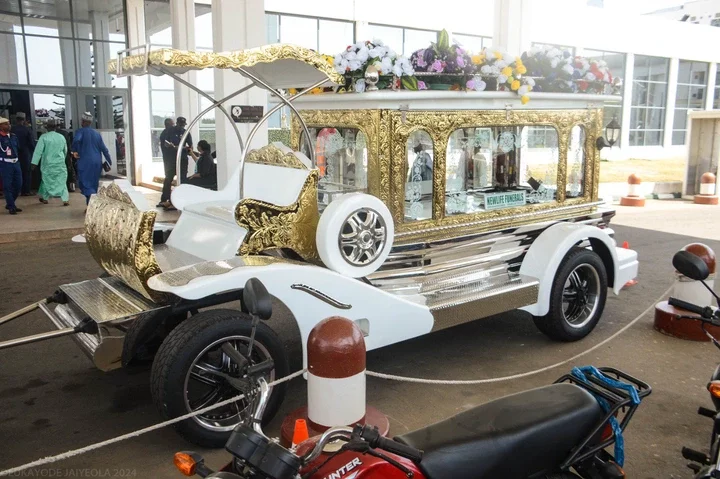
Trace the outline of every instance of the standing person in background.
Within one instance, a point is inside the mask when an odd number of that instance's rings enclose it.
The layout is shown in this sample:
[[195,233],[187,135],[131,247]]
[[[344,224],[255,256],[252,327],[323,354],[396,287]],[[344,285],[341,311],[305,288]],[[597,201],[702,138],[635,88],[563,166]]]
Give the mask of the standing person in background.
[[174,208],[170,200],[170,190],[173,178],[176,173],[176,160],[178,149],[180,147],[180,171],[177,175],[181,183],[187,182],[188,159],[187,148],[192,148],[193,144],[191,135],[189,133],[181,148],[179,145],[185,132],[186,119],[181,116],[176,119],[176,125],[168,135],[168,137],[163,143],[169,147],[172,154],[172,168],[171,175],[166,174],[164,183],[163,192],[168,191],[167,199],[160,204],[165,208],[172,210]]
[[159,140],[164,167],[165,178],[163,184],[162,195],[158,207],[170,205],[171,184],[176,171],[175,154],[177,150],[170,141],[170,137],[173,133],[175,125],[173,119],[167,117],[164,121],[165,128],[160,135]]
[[[86,198],[86,204],[89,204],[90,196],[96,193],[99,185],[99,181],[103,168],[109,168],[112,162],[108,149],[104,143],[100,134],[91,127],[93,117],[88,111],[82,114],[81,128],[75,133],[71,149],[75,158],[77,159],[77,169],[79,184],[82,193]],[[103,155],[106,161],[107,167],[105,167],[102,160]]]
[[75,191],[76,176],[73,161],[73,156],[71,152],[72,142],[72,136],[68,130],[63,127],[63,119],[58,119],[59,123],[56,123],[56,132],[60,134],[65,138],[67,146],[66,165],[68,182],[67,180],[67,186],[70,193]]
[[9,214],[14,215],[22,211],[15,205],[15,199],[19,196],[22,184],[22,174],[19,162],[19,145],[17,137],[10,130],[10,121],[6,118],[0,117],[0,176],[2,179],[4,196]]
[[35,139],[31,129],[26,124],[26,115],[23,111],[16,113],[15,123],[10,130],[17,138],[19,146],[18,156],[23,178],[21,193],[22,196],[31,196],[31,168],[30,164],[35,144]]
[[67,167],[66,163],[67,149],[67,142],[65,137],[55,131],[56,124],[54,119],[49,119],[46,124],[47,132],[40,137],[32,158],[32,165],[33,171],[40,163],[41,175],[41,183],[38,193],[40,202],[48,205],[48,198],[58,196],[62,199],[64,207],[69,205],[69,195],[67,187]]

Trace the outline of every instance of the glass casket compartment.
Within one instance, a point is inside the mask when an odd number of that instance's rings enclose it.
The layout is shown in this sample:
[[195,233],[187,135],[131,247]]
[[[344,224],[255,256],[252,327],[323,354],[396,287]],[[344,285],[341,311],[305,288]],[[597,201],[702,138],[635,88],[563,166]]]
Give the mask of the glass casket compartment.
[[[309,128],[311,139],[315,149],[315,157],[320,176],[318,187],[318,204],[321,212],[340,195],[356,192],[368,193],[368,160],[369,150],[367,138],[364,132],[358,128],[326,126],[328,127],[313,127]],[[311,157],[304,135],[301,135],[301,150],[306,156]]]

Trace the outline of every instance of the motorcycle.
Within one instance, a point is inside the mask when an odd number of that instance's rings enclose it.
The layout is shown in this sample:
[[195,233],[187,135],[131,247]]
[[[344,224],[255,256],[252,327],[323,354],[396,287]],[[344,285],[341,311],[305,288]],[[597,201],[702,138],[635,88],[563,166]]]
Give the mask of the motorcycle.
[[[720,364],[715,370],[707,387],[714,405],[715,410],[702,407],[698,408],[698,414],[713,420],[713,427],[711,436],[709,454],[704,453],[684,446],[681,453],[685,459],[693,461],[687,466],[695,472],[694,479],[720,478]],[[676,319],[683,320],[699,320],[703,330],[713,344],[720,350],[720,343],[707,328],[708,325],[720,326],[720,309],[709,306],[700,306],[675,298],[669,298],[668,303],[672,306],[694,313],[694,315],[681,315]],[[709,275],[709,270],[707,264],[697,256],[687,251],[679,251],[673,256],[672,264],[679,273],[693,280],[700,281],[712,294],[720,302],[720,298],[704,281]]]
[[[359,424],[352,427],[334,427],[289,449],[263,434],[261,420],[269,395],[263,373],[273,366],[270,359],[258,364],[249,364],[243,355],[237,371],[244,382],[257,385],[244,397],[254,408],[254,414],[235,428],[225,446],[233,459],[218,472],[207,467],[202,456],[192,451],[178,452],[173,459],[177,468],[183,475],[220,479],[361,479],[384,478],[434,479],[457,478],[618,479],[626,477],[622,467],[622,434],[643,398],[652,393],[649,385],[621,371],[610,368],[577,368],[550,385],[508,396],[471,409],[434,425],[390,439],[379,434],[377,428]],[[272,314],[270,297],[260,281],[252,277],[243,290],[243,303],[253,318],[253,327],[258,323],[256,318],[267,319]],[[615,444],[615,456],[605,449]]]

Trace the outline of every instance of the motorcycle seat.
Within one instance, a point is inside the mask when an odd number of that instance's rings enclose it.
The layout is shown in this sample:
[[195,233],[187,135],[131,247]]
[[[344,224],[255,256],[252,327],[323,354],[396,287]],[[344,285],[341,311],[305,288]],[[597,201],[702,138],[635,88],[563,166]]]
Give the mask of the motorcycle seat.
[[394,438],[399,442],[425,451],[419,466],[428,479],[475,478],[523,479],[538,473],[555,470],[577,445],[602,421],[604,414],[596,399],[584,389],[570,383],[559,383],[519,393],[489,402],[427,427]]

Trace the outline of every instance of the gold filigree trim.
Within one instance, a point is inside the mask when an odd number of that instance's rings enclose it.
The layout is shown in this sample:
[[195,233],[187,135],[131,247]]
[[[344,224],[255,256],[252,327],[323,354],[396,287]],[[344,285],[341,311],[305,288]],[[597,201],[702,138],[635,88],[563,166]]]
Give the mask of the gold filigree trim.
[[248,230],[238,251],[238,255],[250,255],[273,249],[287,248],[295,252],[308,262],[320,262],[315,240],[319,216],[317,197],[319,174],[318,170],[311,170],[302,188],[297,201],[290,205],[281,207],[264,201],[249,198],[241,200],[237,205],[235,211],[236,224]]
[[246,161],[250,163],[262,164],[269,165],[300,169],[309,169],[293,152],[285,152],[273,144],[269,144],[259,149],[252,150],[247,154]]
[[[295,45],[281,44],[273,44],[256,48],[229,52],[202,52],[188,51],[166,48],[151,51],[147,55],[143,54],[130,55],[122,58],[122,74],[144,74],[149,67],[160,67],[183,70],[197,70],[209,68],[230,69],[235,70],[252,67],[261,63],[271,63],[284,60],[294,60],[311,66],[323,74],[332,82],[340,85],[345,83],[344,77],[338,73],[324,55],[319,54],[313,50]],[[117,74],[117,60],[113,60],[107,63],[107,72],[111,74]]]
[[147,281],[153,276],[161,272],[154,253],[153,244],[153,232],[156,215],[155,211],[139,211],[128,195],[121,190],[114,182],[108,186],[100,188],[89,204],[85,220],[85,235],[90,253],[100,266],[109,274],[120,279],[133,289],[147,298],[156,302],[164,302],[167,298],[164,294],[154,291],[147,286]]

